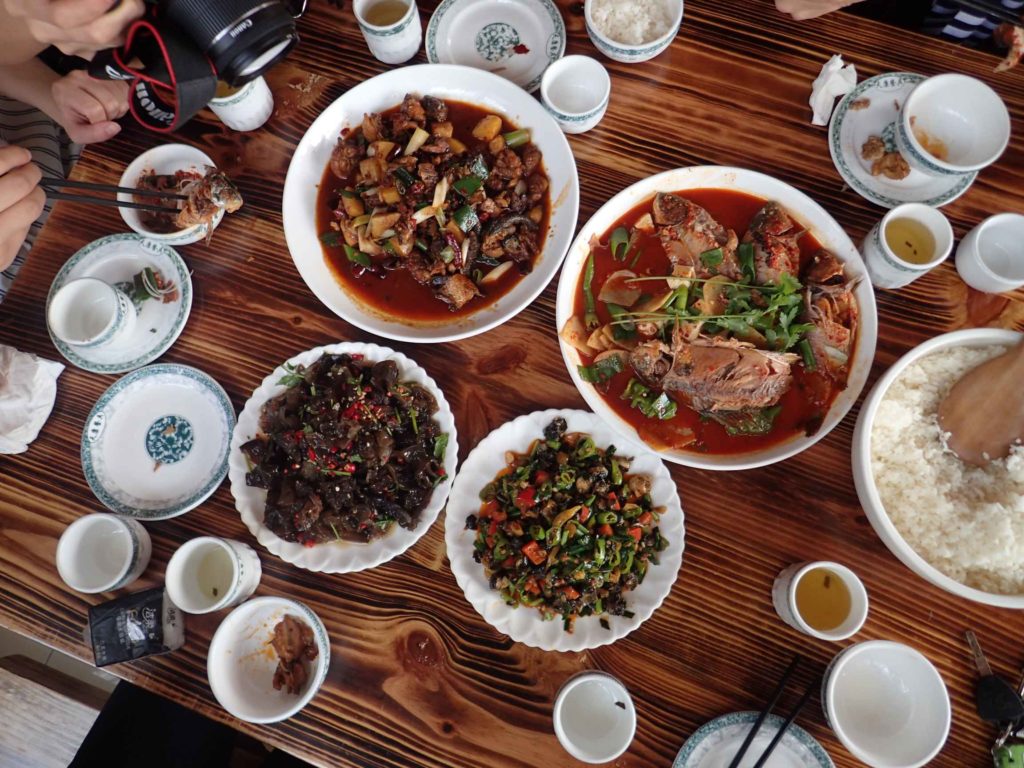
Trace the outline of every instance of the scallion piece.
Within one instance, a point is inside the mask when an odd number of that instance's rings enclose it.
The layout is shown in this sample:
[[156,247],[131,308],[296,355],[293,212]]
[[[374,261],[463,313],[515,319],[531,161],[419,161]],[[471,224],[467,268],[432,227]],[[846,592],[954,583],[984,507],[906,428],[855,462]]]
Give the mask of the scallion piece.
[[700,261],[708,268],[716,267],[723,262],[724,255],[722,248],[714,248],[700,254]]
[[588,366],[580,365],[578,369],[581,378],[590,383],[603,383],[624,369],[622,361],[622,356],[615,354],[604,358]]
[[592,251],[587,258],[584,272],[583,285],[583,289],[585,305],[585,324],[588,329],[594,329],[601,323],[596,313],[596,303],[592,288],[595,268],[594,259],[594,254]]
[[817,366],[815,357],[809,341],[805,338],[800,340],[797,346],[802,357],[805,369],[810,372],[814,372]]
[[445,264],[451,263],[454,259],[454,249],[450,246],[446,246],[440,251],[439,255]]
[[507,147],[514,148],[521,146],[529,142],[531,138],[529,130],[525,129],[521,129],[510,132],[503,135]]
[[618,227],[612,233],[609,239],[609,247],[613,258],[620,261],[625,260],[629,239],[629,231],[624,227]]
[[737,255],[741,271],[746,280],[753,283],[756,275],[756,269],[754,261],[754,245],[751,243],[743,243],[738,246]]

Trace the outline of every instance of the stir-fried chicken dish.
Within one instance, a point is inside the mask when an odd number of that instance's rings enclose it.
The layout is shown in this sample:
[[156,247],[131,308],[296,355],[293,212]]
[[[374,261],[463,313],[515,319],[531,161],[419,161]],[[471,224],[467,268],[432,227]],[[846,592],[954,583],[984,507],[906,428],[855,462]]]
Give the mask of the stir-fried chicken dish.
[[549,205],[548,183],[540,152],[527,130],[516,129],[500,116],[470,105],[410,94],[394,110],[364,115],[361,125],[344,131],[332,153],[323,184],[329,195],[330,218],[320,221],[321,240],[329,253],[342,253],[350,274],[371,286],[399,271],[408,275],[421,287],[419,297],[405,297],[411,303],[432,296],[454,312],[474,302],[484,305],[488,295],[504,278],[529,274],[542,247]]
[[275,690],[285,690],[290,694],[297,695],[301,693],[308,680],[308,673],[306,662],[315,660],[319,654],[312,629],[300,619],[288,613],[274,628],[271,644],[278,657],[278,665],[274,673],[272,683]]
[[[682,194],[661,194],[630,212],[603,240],[593,242],[579,286],[577,311],[561,330],[562,338],[583,354],[580,376],[597,387],[609,403],[647,438],[670,447],[715,452],[747,449],[817,429],[836,394],[846,387],[856,340],[858,313],[853,287],[837,257],[817,244],[778,203],[764,200],[753,215],[746,215],[741,233],[719,222],[709,210],[691,198],[703,195],[729,211],[726,190],[700,190]],[[753,199],[738,193],[737,205],[749,210]]]
[[252,467],[245,477],[247,485],[267,489],[264,523],[281,538],[308,546],[336,540],[368,541],[385,535],[396,524],[414,530],[437,485],[445,478],[444,460],[448,438],[433,417],[439,406],[431,393],[415,382],[400,382],[398,365],[392,360],[369,362],[359,356],[326,354],[308,368],[294,368],[280,382],[289,388],[264,404],[260,421],[261,434],[240,447]]
[[136,197],[136,201],[153,204],[156,199],[158,206],[177,208],[177,214],[148,211],[140,211],[140,218],[143,226],[155,233],[166,234],[175,232],[201,224],[211,224],[219,212],[233,213],[242,206],[243,200],[237,188],[225,174],[209,166],[203,174],[193,170],[177,172],[173,174],[157,174],[151,171],[144,172],[137,182],[138,188],[178,195],[187,195],[186,199],[170,198]]

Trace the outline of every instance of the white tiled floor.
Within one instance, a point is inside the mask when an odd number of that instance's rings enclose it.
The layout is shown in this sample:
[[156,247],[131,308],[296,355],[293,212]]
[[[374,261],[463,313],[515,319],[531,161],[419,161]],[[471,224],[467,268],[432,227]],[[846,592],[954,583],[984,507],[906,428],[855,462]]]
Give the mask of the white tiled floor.
[[117,685],[118,678],[64,653],[57,651],[0,626],[0,658],[15,655],[21,655],[43,664],[108,693]]

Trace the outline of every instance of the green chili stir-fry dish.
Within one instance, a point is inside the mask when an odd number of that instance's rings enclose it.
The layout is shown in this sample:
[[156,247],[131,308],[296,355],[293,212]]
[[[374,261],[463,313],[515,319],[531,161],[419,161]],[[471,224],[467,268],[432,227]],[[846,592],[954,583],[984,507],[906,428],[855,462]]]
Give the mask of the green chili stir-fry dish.
[[508,605],[536,607],[546,620],[561,616],[565,630],[571,632],[578,617],[597,616],[607,630],[605,614],[632,617],[624,595],[641,584],[650,566],[658,564],[658,554],[669,544],[659,531],[659,519],[665,508],[652,504],[650,476],[627,474],[632,460],[616,454],[614,445],[602,450],[587,434],[567,432],[566,420],[557,417],[545,428],[542,439],[535,440],[525,454],[507,453],[507,466],[480,492],[482,503],[478,514],[467,517],[467,529],[475,530],[474,559],[483,564],[492,588],[499,590]]

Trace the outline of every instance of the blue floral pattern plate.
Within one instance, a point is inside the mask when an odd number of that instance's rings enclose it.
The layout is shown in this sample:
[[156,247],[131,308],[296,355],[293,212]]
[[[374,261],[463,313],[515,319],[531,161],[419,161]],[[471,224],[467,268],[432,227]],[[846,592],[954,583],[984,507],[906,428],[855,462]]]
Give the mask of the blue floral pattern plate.
[[552,0],[443,0],[431,17],[426,34],[426,52],[429,63],[460,64],[482,69],[503,76],[530,92],[536,90],[548,65],[563,55],[566,43],[566,28],[560,12]]
[[178,288],[177,298],[166,303],[154,299],[136,303],[137,321],[127,337],[105,346],[84,349],[66,344],[50,334],[57,351],[73,365],[93,373],[114,374],[127,372],[148,364],[163,355],[175,342],[184,328],[190,313],[193,294],[188,268],[177,252],[170,246],[133,233],[107,235],[81,248],[62,267],[52,283],[47,301],[47,307],[56,292],[70,280],[85,277],[95,277],[111,284],[127,283],[147,266],[158,272],[165,278],[173,281]]
[[141,368],[119,379],[100,397],[86,421],[81,442],[81,458],[84,475],[95,495],[106,507],[119,514],[147,520],[160,520],[180,515],[199,505],[215,491],[227,474],[229,445],[236,417],[229,398],[217,382],[198,369],[181,365],[160,364]]
[[829,147],[834,164],[841,177],[853,190],[869,201],[886,208],[913,202],[939,207],[953,201],[968,189],[978,174],[970,173],[954,176],[933,177],[913,169],[907,177],[899,181],[871,174],[871,162],[863,159],[860,148],[871,135],[881,136],[888,152],[896,150],[893,137],[903,101],[914,87],[925,78],[917,73],[893,72],[869,78],[856,86],[840,103],[833,114],[829,128]]
[[[731,762],[758,716],[757,712],[736,712],[714,719],[701,727],[687,740],[674,761],[672,768],[726,768]],[[818,742],[803,729],[794,724],[787,731],[766,763],[764,768],[834,768],[834,763]],[[769,715],[741,762],[741,768],[747,768],[757,761],[784,722],[783,718],[775,715]]]

